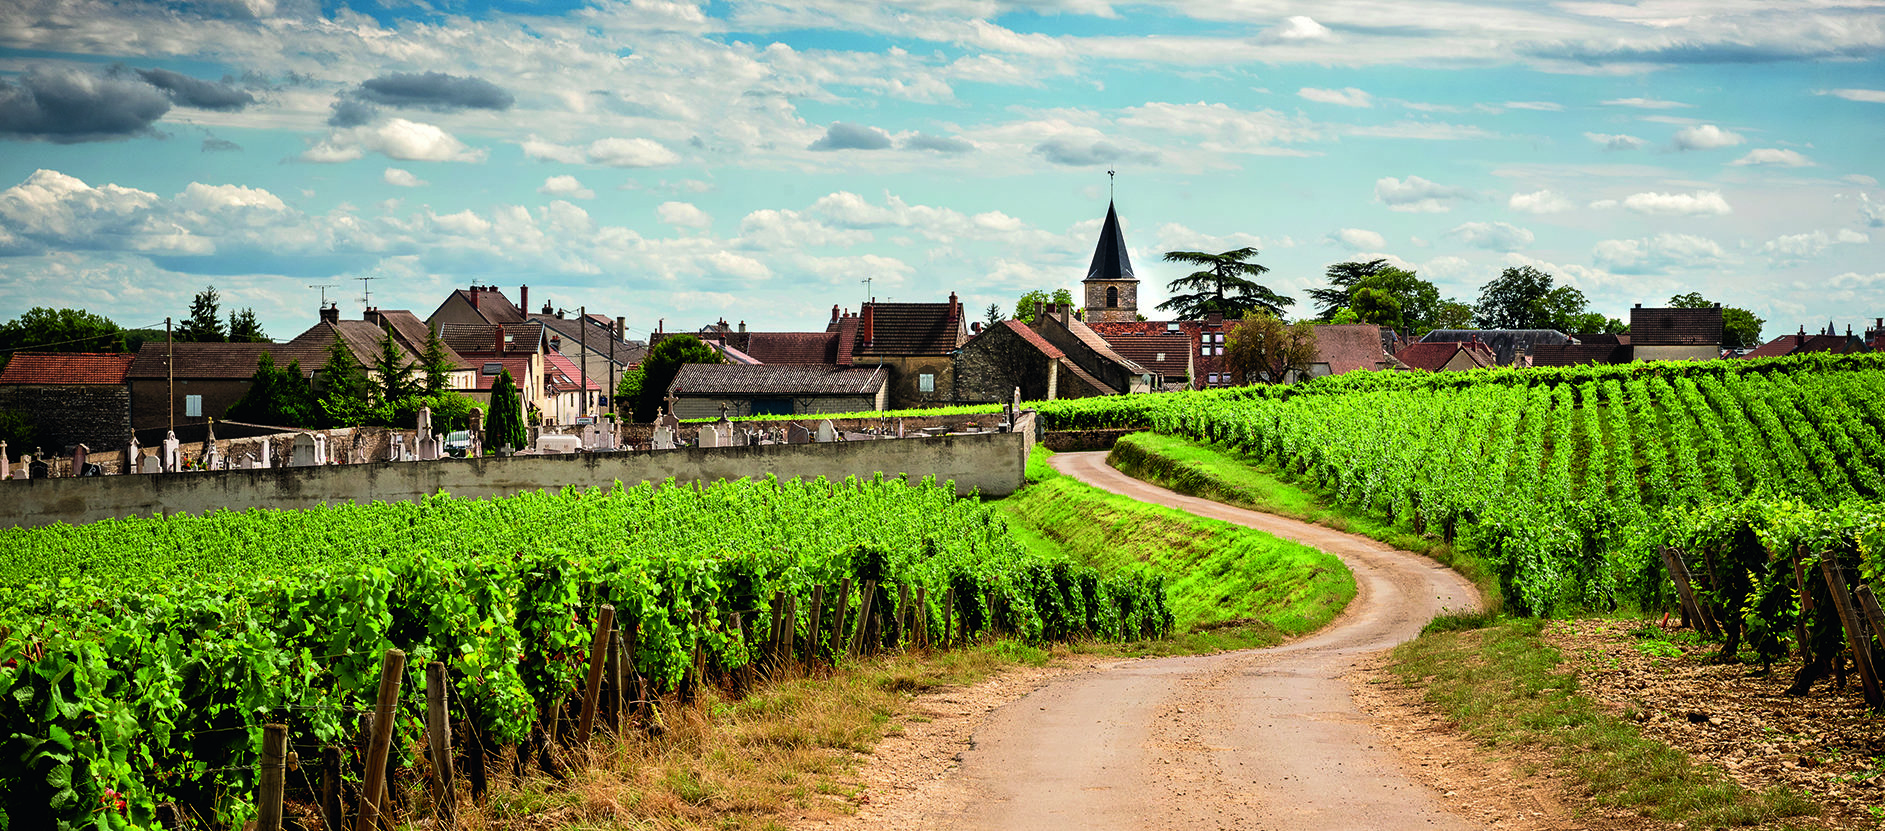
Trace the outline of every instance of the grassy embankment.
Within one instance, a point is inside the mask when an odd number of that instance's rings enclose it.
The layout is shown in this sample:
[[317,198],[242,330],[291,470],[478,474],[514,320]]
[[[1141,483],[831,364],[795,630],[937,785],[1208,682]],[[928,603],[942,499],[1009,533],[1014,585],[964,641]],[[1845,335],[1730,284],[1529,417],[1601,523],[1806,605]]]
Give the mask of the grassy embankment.
[[1471,551],[1458,549],[1429,534],[1420,534],[1380,517],[1339,504],[1311,484],[1296,481],[1266,462],[1226,448],[1144,431],[1120,438],[1107,461],[1126,474],[1185,494],[1309,522],[1374,539],[1397,548],[1423,554],[1454,569],[1478,585],[1489,603],[1498,604],[1500,595],[1494,573],[1484,561]]
[[[1632,810],[1652,818],[1700,827],[1767,825],[1817,812],[1814,806],[1794,792],[1777,789],[1753,792],[1734,784],[1719,768],[1693,761],[1687,754],[1642,736],[1634,725],[1578,693],[1575,675],[1559,670],[1560,656],[1539,637],[1542,621],[1503,619],[1491,612],[1438,618],[1420,638],[1396,648],[1389,671],[1404,685],[1421,688],[1425,699],[1469,735],[1490,746],[1518,747],[1543,752],[1582,786],[1595,804]],[[1151,433],[1139,433],[1122,438],[1108,460],[1125,473],[1188,494],[1329,526],[1433,557],[1474,580],[1495,603],[1499,595],[1491,570],[1477,556],[1339,504],[1313,489],[1279,476],[1272,466],[1224,448]]]
[[1018,538],[1037,552],[1061,555],[1106,570],[1145,566],[1169,575],[1168,593],[1179,631],[1172,641],[1121,647],[1128,654],[1172,654],[1269,645],[1322,627],[1338,613],[1356,593],[1352,575],[1333,555],[1253,529],[1140,502],[1100,490],[1055,472],[1047,462],[1052,453],[1038,446],[1028,459],[1028,487],[999,502]]

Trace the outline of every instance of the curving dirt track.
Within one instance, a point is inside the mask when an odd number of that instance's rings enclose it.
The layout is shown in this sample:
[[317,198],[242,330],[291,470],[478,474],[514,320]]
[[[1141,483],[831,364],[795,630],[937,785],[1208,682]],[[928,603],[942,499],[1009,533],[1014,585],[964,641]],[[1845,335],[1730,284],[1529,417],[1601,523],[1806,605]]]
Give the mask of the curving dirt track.
[[1395,753],[1354,705],[1344,675],[1369,656],[1410,638],[1439,611],[1475,609],[1479,595],[1468,581],[1430,560],[1331,529],[1192,498],[1127,477],[1104,464],[1105,453],[1066,453],[1053,457],[1055,467],[1090,484],[1145,501],[1261,529],[1335,553],[1353,570],[1359,587],[1355,598],[1337,621],[1311,636],[1269,649],[1191,657],[1121,662],[1058,680],[992,712],[976,730],[956,772],[916,787],[904,805],[868,810],[870,827],[980,829],[1458,829],[1481,827],[1445,810],[1436,795],[1407,775]]

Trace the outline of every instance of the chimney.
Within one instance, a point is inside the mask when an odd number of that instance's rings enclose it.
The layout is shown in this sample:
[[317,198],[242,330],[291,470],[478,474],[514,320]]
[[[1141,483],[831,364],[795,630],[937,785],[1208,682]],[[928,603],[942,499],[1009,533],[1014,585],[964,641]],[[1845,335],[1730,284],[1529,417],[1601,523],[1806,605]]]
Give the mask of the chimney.
[[625,316],[618,316],[615,320],[614,335],[617,340],[621,340],[625,339]]
[[1642,303],[1638,302],[1634,304],[1633,308],[1637,308],[1638,309],[1642,308]]
[[1066,304],[1059,304],[1057,308],[1062,326],[1070,328],[1070,322],[1072,310],[1072,303]]
[[1206,323],[1208,327],[1214,327],[1221,326],[1223,322],[1223,314],[1218,311],[1207,312],[1206,319]]
[[502,325],[494,326],[494,335],[495,351],[501,355],[504,351],[504,342],[505,340]]
[[337,305],[330,305],[321,307],[319,313],[319,317],[322,322],[329,323],[336,323],[340,320]]
[[520,297],[519,308],[526,311],[529,307],[528,288],[527,284],[520,286]]
[[557,319],[563,319],[565,316],[562,310],[553,310],[553,304],[546,300],[546,302],[543,307],[543,314],[550,314],[554,313]]
[[874,342],[874,303],[865,303],[862,308],[862,319],[860,325],[861,338],[867,348]]
[[832,313],[831,322],[837,322],[840,318],[840,311],[838,303],[832,307]]
[[953,290],[949,296],[949,319],[953,321],[960,319],[960,306],[957,294]]
[[1037,299],[1034,304],[1034,322],[1039,323],[1044,320],[1045,310],[1045,304],[1041,301]]
[[746,322],[743,320],[739,322],[738,333],[742,335],[746,335],[748,331]]
[[472,285],[469,290],[470,299],[473,310],[479,309],[479,299],[480,287],[476,285]]

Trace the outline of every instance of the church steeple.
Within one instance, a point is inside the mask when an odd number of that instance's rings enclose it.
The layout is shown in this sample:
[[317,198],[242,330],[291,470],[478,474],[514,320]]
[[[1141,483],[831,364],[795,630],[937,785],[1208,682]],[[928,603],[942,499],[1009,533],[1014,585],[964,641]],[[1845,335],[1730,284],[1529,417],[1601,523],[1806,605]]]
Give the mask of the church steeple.
[[1087,311],[1086,320],[1090,322],[1131,322],[1137,319],[1136,300],[1138,281],[1134,275],[1114,204],[1109,200],[1108,210],[1088,273],[1083,283]]

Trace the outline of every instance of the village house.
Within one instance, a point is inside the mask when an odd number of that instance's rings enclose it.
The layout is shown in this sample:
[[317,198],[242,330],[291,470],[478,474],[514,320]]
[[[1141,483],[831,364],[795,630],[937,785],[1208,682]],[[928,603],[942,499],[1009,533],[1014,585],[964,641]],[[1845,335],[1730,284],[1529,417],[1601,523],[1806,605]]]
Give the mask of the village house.
[[248,392],[261,355],[268,352],[279,369],[286,370],[298,360],[303,378],[312,383],[316,372],[327,359],[327,349],[277,343],[167,343],[163,341],[145,341],[125,377],[130,389],[132,429],[138,432],[205,424],[211,418],[218,419]]
[[[860,308],[847,356],[841,343],[839,356],[851,366],[885,368],[889,379],[889,408],[896,409],[929,407],[948,404],[954,384],[954,353],[969,338],[958,297],[952,292],[947,303],[893,303],[867,302]],[[840,318],[829,323],[827,332],[840,332],[849,326]]]
[[1795,354],[1812,353],[1847,354],[1878,351],[1875,347],[1865,339],[1855,336],[1849,328],[1844,335],[1832,334],[1832,324],[1829,322],[1827,331],[1813,334],[1806,333],[1803,325],[1797,334],[1783,335],[1742,355],[1743,358],[1755,358],[1778,357]]
[[427,325],[438,327],[457,324],[470,325],[499,325],[523,323],[526,319],[523,309],[529,306],[529,286],[520,286],[520,303],[514,304],[495,286],[472,285],[468,288],[454,290],[426,320]]
[[1408,344],[1395,353],[1395,358],[1408,369],[1427,371],[1463,371],[1497,366],[1497,357],[1485,344],[1474,341],[1466,342],[1444,342]]
[[1632,308],[1630,316],[1630,361],[1682,360],[1711,360],[1720,358],[1723,332],[1723,314],[1720,305],[1704,308],[1645,308],[1639,303]]
[[510,324],[445,324],[440,327],[440,338],[477,370],[470,386],[458,390],[484,405],[488,405],[493,384],[507,370],[519,389],[526,412],[534,411],[540,414],[556,408],[545,389],[546,347],[542,324],[533,322],[521,322]]
[[[127,443],[132,435],[130,395],[126,377],[136,356],[129,354],[103,353],[22,353],[13,355],[0,375],[0,411],[12,411],[31,416],[36,429],[35,443],[48,452],[61,453],[80,443],[98,451]],[[34,447],[9,447],[10,456],[33,452]]]
[[1008,320],[982,330],[954,355],[952,401],[959,404],[1008,403],[1019,388],[1022,400],[1035,401],[1117,394],[1038,333],[1020,321]]
[[1534,349],[1539,344],[1568,344],[1574,341],[1562,332],[1552,329],[1437,329],[1429,332],[1417,342],[1422,343],[1451,342],[1479,342],[1490,348],[1501,366],[1531,366]]
[[1151,371],[1120,354],[1102,337],[1075,316],[1072,307],[1038,303],[1031,329],[1044,340],[1058,349],[1067,360],[1100,386],[1098,394],[1150,393],[1160,381]]
[[723,413],[736,418],[763,415],[803,415],[885,410],[888,402],[888,371],[881,367],[842,367],[825,364],[682,364],[667,393],[673,401],[674,415],[681,419],[718,417]]
[[647,345],[625,338],[626,319],[618,316],[612,320],[603,315],[592,313],[587,316],[566,316],[566,310],[557,310],[546,303],[544,311],[527,316],[530,322],[540,323],[546,328],[550,349],[573,360],[583,375],[602,386],[606,397],[612,394],[621,377],[645,358]]

